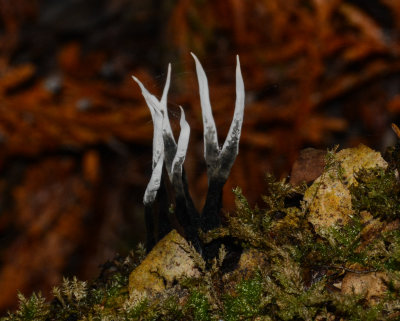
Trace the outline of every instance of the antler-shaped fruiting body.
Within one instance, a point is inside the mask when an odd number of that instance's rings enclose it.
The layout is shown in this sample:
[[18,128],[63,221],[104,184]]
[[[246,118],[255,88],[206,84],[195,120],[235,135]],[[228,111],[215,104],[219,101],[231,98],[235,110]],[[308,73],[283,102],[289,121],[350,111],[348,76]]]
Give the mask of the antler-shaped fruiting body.
[[[222,190],[238,153],[240,137],[244,112],[244,85],[240,67],[239,57],[237,55],[236,80],[236,100],[234,116],[226,139],[221,149],[219,146],[217,132],[210,102],[207,77],[197,57],[192,53],[195,62],[199,88],[204,131],[204,155],[206,163],[209,187],[204,208],[200,217],[194,206],[188,190],[187,180],[183,169],[183,165],[188,147],[190,127],[186,121],[183,109],[180,106],[181,114],[180,124],[181,130],[177,144],[174,138],[169,120],[167,109],[167,95],[170,83],[171,65],[168,66],[167,80],[160,100],[150,93],[137,78],[133,77],[140,87],[143,95],[150,110],[154,125],[153,146],[152,175],[144,195],[144,203],[146,207],[146,218],[148,234],[152,233],[153,221],[149,216],[161,184],[164,160],[167,173],[175,194],[175,212],[178,220],[185,232],[187,239],[192,242],[195,247],[202,254],[204,247],[199,238],[198,233],[199,228],[206,232],[221,225],[219,213],[222,206]],[[148,248],[154,246],[154,240],[150,237],[147,244]],[[162,219],[168,220],[165,214]]]
[[[183,170],[183,164],[186,155],[190,133],[190,127],[186,121],[183,109],[180,106],[181,114],[181,119],[180,121],[181,131],[177,144],[174,138],[169,120],[167,108],[167,95],[170,83],[171,66],[169,64],[166,82],[161,100],[152,95],[136,77],[133,77],[140,87],[143,95],[150,110],[154,125],[153,144],[153,159],[152,164],[153,170],[151,178],[146,189],[143,202],[146,208],[147,244],[148,251],[154,246],[155,242],[153,233],[154,225],[152,214],[152,206],[156,198],[157,192],[160,187],[164,160],[167,172],[175,193],[175,210],[177,218],[184,229],[187,238],[192,242],[196,249],[200,252],[202,247],[198,235],[197,231],[199,224],[199,215],[196,211],[188,191],[186,180]],[[161,212],[159,218],[159,226],[169,226],[169,220],[166,212]],[[166,231],[159,233],[160,239]]]
[[196,56],[192,53],[196,66],[197,76],[199,85],[200,99],[202,109],[204,144],[204,155],[207,167],[208,183],[209,186],[205,205],[202,212],[201,225],[204,232],[220,226],[220,217],[218,214],[222,205],[222,189],[226,181],[239,150],[239,143],[244,113],[244,85],[240,67],[239,57],[237,55],[236,80],[236,99],[234,115],[227,137],[221,150],[219,146],[218,141],[217,131],[212,113],[209,95],[208,82],[205,72]]

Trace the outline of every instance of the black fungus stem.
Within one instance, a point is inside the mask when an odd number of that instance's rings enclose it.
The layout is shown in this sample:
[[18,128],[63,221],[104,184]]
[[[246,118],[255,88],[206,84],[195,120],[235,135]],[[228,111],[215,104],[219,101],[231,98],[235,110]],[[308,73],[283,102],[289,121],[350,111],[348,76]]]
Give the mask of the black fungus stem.
[[154,202],[149,204],[145,205],[145,215],[146,235],[146,251],[149,252],[154,246],[156,242],[154,234],[154,223],[153,210],[153,206]]
[[210,181],[205,204],[202,212],[201,219],[201,227],[203,232],[207,232],[220,226],[221,224],[220,211],[222,207],[222,198],[223,188],[225,181],[218,178],[211,178]]

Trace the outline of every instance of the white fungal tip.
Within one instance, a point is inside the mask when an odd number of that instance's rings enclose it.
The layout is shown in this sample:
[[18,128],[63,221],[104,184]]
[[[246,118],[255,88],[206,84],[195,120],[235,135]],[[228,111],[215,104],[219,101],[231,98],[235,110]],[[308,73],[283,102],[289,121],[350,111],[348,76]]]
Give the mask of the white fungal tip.
[[166,109],[167,97],[168,91],[169,91],[171,75],[171,63],[169,63],[168,66],[166,82],[164,87],[162,96],[160,101],[163,109]]
[[204,73],[204,71],[199,60],[196,55],[192,52],[191,53],[191,54],[193,58],[195,61],[196,66],[196,70],[198,70],[197,73],[199,73],[199,71]]
[[180,106],[179,106],[181,113],[180,124],[181,130],[178,141],[176,154],[175,154],[171,167],[171,173],[174,174],[178,174],[180,177],[182,174],[182,165],[184,161],[188,146],[190,134],[190,127],[185,118],[184,109]]
[[214,119],[212,114],[212,110],[210,101],[208,83],[207,77],[203,68],[200,62],[192,52],[191,54],[195,61],[197,75],[199,88],[200,100],[201,107],[202,111],[203,127],[204,147],[204,156],[207,164],[210,165],[213,163],[218,156],[219,152],[219,147],[218,142],[217,131]]
[[238,54],[237,56],[236,79],[236,98],[234,114],[232,122],[228,132],[228,134],[223,146],[221,153],[222,158],[227,160],[224,165],[224,170],[220,173],[226,178],[227,178],[234,161],[239,150],[239,143],[241,132],[243,120],[244,112],[244,100],[245,96],[244,85],[242,76],[240,68],[240,64]]
[[147,91],[144,86],[143,84],[139,79],[132,75],[132,79],[138,84],[142,91],[143,92],[147,92]]

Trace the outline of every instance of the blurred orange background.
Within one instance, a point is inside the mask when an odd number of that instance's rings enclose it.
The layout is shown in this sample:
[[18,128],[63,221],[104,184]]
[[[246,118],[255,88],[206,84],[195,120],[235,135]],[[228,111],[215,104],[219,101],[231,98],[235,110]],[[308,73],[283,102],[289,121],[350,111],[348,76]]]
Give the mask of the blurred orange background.
[[172,62],[172,81],[168,104],[173,129],[179,133],[179,104],[183,107],[192,130],[189,150],[185,166],[194,200],[200,209],[206,193],[207,179],[203,160],[202,125],[196,75],[190,51],[199,57],[208,76],[212,105],[221,143],[225,138],[233,113],[235,94],[235,55],[239,53],[246,90],[246,110],[239,154],[224,192],[225,210],[233,211],[232,187],[240,186],[253,205],[260,200],[265,172],[271,172],[280,177],[286,177],[300,150],[305,147],[328,148],[339,143],[341,148],[364,143],[380,151],[396,141],[389,124],[400,121],[400,2],[395,0],[247,0],[148,0],[0,0],[0,289],[0,312],[15,308],[17,290],[26,295],[38,290],[50,298],[51,288],[65,277],[75,275],[82,279],[95,278],[99,271],[98,266],[118,253],[124,255],[144,238],[142,197],[151,173],[151,148],[153,128],[150,115],[138,87],[131,79],[132,74],[138,77],[152,93],[161,95],[168,62]]

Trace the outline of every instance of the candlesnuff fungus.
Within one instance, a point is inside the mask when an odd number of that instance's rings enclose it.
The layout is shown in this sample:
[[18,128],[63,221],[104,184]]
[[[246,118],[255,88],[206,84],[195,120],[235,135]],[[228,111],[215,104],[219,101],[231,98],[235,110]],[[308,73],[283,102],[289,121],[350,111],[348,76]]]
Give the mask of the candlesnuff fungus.
[[[156,243],[152,234],[153,223],[151,213],[157,194],[162,182],[164,160],[167,174],[172,185],[175,196],[175,214],[185,233],[188,240],[192,242],[198,252],[204,254],[205,246],[199,238],[198,232],[200,228],[205,232],[215,228],[221,224],[219,215],[222,205],[222,190],[238,152],[238,148],[244,112],[244,85],[240,67],[239,57],[237,55],[236,80],[236,100],[234,114],[226,140],[221,149],[218,143],[217,131],[213,116],[210,102],[207,77],[197,57],[192,53],[195,63],[199,87],[204,133],[204,155],[207,167],[208,189],[205,205],[200,216],[195,208],[188,190],[187,180],[183,167],[189,141],[190,127],[186,121],[183,109],[180,106],[181,114],[180,124],[181,130],[177,144],[174,138],[169,120],[167,109],[167,95],[170,85],[171,67],[169,63],[166,82],[161,99],[159,100],[147,90],[137,78],[133,77],[140,87],[151,114],[154,126],[152,166],[153,171],[144,196],[144,204],[146,208],[146,221],[148,237],[147,244],[148,250]],[[159,219],[169,221],[165,211]]]

